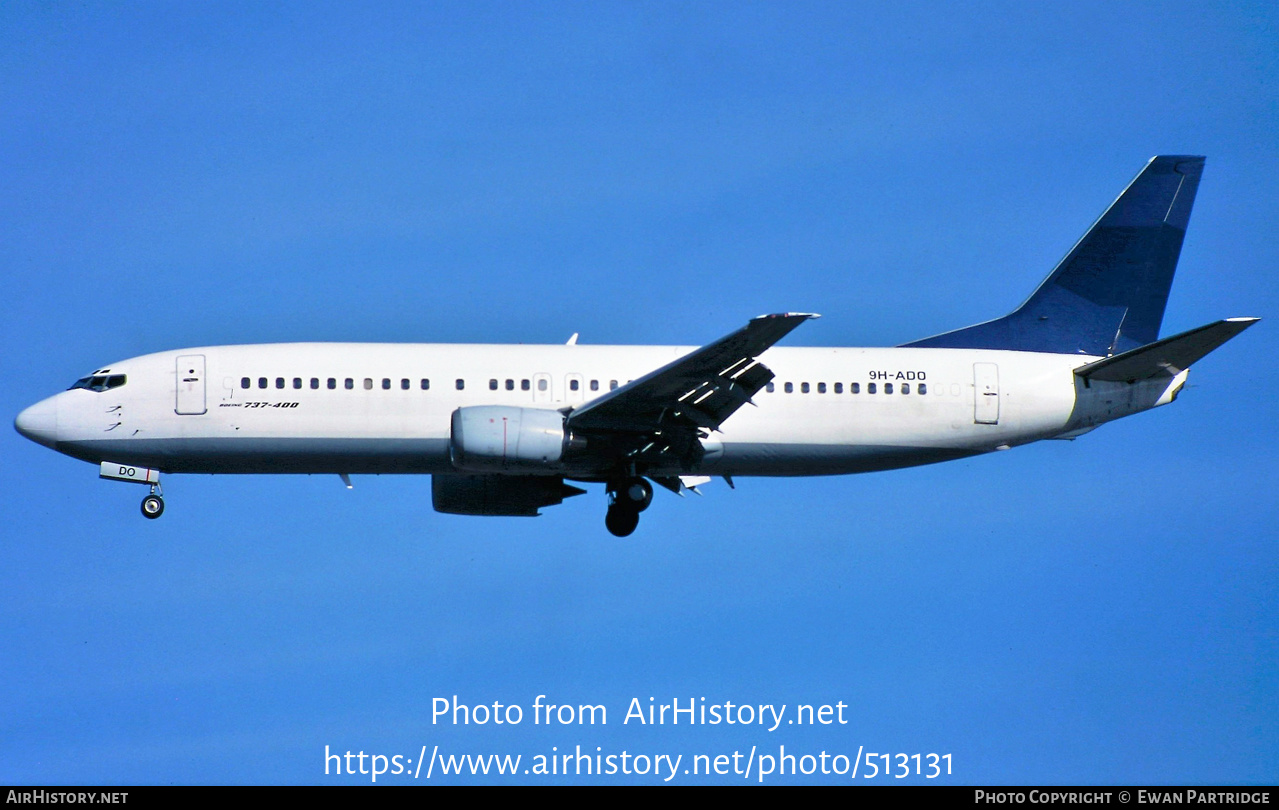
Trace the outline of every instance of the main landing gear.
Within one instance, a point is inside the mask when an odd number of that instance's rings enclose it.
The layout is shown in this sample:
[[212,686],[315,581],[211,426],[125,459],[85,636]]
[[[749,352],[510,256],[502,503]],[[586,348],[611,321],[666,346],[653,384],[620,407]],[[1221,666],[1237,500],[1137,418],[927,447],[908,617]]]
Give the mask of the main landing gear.
[[640,513],[648,508],[653,496],[652,486],[646,479],[636,477],[608,483],[607,495],[609,504],[605,519],[605,524],[610,533],[618,537],[625,537],[634,532],[638,525]]
[[164,508],[164,503],[161,490],[158,484],[152,484],[150,490],[150,494],[143,499],[141,503],[141,511],[144,517],[151,519],[159,518],[163,514]]

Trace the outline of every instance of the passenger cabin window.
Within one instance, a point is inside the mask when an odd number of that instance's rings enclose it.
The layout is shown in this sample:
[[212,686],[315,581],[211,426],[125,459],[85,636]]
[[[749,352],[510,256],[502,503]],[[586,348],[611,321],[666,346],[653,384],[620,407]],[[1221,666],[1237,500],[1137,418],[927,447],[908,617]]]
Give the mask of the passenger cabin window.
[[251,387],[251,379],[248,377],[241,377],[241,389],[247,389]]
[[95,392],[102,392],[123,386],[127,380],[126,375],[91,375],[78,380],[67,390],[83,389]]
[[918,394],[923,395],[927,394],[927,385],[924,383],[919,383],[917,390]]
[[884,386],[884,392],[887,394],[893,394],[893,383],[886,383]]
[[260,377],[258,381],[258,385],[259,389],[266,389],[268,386],[268,378],[264,377]]
[[530,380],[526,379],[522,379],[521,382],[520,387],[522,391],[530,391],[531,387]]
[[901,393],[904,395],[908,395],[910,392],[910,386],[907,382],[901,385]]
[[465,383],[463,379],[457,378],[455,384],[457,390],[464,390]]
[[618,386],[617,380],[610,380],[609,385],[609,390],[615,390]]
[[766,389],[768,393],[773,393],[775,390],[775,385],[772,381],[766,384]]
[[788,393],[793,393],[794,390],[793,383],[787,381],[784,385],[784,392],[790,394]]
[[354,382],[353,378],[345,378],[344,385],[345,389],[350,390],[354,390]]
[[867,392],[870,394],[875,394],[877,391],[875,383],[869,383],[867,387]]
[[336,389],[336,378],[327,378],[327,388],[331,390]]
[[420,389],[426,391],[424,390],[429,390],[430,384],[429,379],[423,377],[420,382]]
[[538,391],[544,392],[548,390],[548,381],[544,379],[539,379],[537,382]]
[[515,381],[512,379],[505,379],[505,390],[509,391],[513,391],[515,388]]
[[285,388],[285,379],[282,377],[277,377],[275,381],[275,386],[277,389],[281,389]]
[[373,390],[373,380],[370,378],[364,378],[363,382],[363,386],[364,390]]
[[801,385],[801,393],[806,393],[804,394],[810,393],[810,384],[804,381]]
[[833,391],[835,394],[839,394],[843,393],[843,384],[838,382],[833,385]]
[[[849,390],[851,394],[856,394],[860,393],[860,383],[854,382],[850,383]],[[870,393],[874,393],[873,384],[870,390]]]
[[388,378],[383,378],[382,383],[382,390],[391,390],[391,380]]
[[817,384],[817,392],[820,394],[824,394],[827,390],[826,383],[822,382]]
[[599,381],[594,379],[590,380],[590,391],[599,391]]
[[410,380],[407,378],[401,378],[401,390],[409,390],[411,386]]
[[293,380],[293,389],[301,389],[303,386],[303,382],[301,378],[296,378],[296,376]]
[[580,388],[580,380],[574,379],[570,381],[569,386],[570,390],[574,391],[578,391]]
[[489,389],[495,391],[499,389],[499,381],[495,378],[489,380]]
[[314,390],[319,389],[320,385],[319,378],[310,378],[310,388]]

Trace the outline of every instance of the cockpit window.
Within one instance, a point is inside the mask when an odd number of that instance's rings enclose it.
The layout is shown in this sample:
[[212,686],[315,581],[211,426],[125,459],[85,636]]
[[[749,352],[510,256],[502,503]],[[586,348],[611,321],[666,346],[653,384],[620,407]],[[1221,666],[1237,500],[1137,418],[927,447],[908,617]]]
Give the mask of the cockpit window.
[[68,390],[85,389],[96,392],[101,392],[120,387],[126,383],[127,379],[126,375],[96,375],[82,378],[76,381]]

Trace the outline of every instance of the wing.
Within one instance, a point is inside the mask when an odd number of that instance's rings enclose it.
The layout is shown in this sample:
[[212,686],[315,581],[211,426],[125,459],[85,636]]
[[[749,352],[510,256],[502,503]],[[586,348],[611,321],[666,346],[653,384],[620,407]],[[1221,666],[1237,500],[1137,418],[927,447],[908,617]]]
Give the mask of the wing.
[[654,462],[660,457],[675,458],[686,468],[701,458],[700,440],[717,428],[770,381],[775,375],[756,358],[807,319],[819,317],[813,314],[785,313],[757,317],[737,331],[572,411],[567,418],[567,427],[578,435],[607,436],[621,454]]

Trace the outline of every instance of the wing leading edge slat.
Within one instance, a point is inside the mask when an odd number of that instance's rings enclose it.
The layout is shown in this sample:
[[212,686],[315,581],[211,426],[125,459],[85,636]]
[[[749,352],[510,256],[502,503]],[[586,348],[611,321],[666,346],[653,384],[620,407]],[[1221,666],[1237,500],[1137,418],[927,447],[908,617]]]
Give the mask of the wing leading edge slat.
[[680,424],[714,431],[773,378],[773,373],[758,361],[757,357],[807,319],[819,316],[806,313],[785,313],[755,317],[745,327],[605,395],[570,413],[567,426],[574,431],[627,432],[645,432]]

